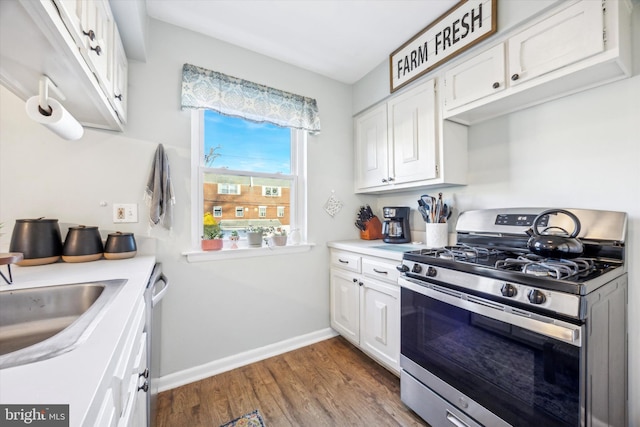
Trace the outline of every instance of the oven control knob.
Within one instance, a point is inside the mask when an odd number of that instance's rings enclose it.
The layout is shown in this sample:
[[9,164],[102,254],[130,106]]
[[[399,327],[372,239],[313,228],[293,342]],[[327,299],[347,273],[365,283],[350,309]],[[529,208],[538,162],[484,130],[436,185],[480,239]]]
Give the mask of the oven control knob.
[[414,264],[411,271],[414,273],[419,273],[423,270],[422,269],[421,265],[416,263],[417,264]]
[[537,290],[533,290],[529,291],[528,296],[529,301],[533,304],[541,304],[545,302],[546,301],[546,297],[545,296],[541,291]]
[[436,269],[432,267],[428,267],[426,275],[430,277],[435,277],[437,275],[437,271]]
[[406,265],[405,264],[401,264],[396,267],[399,272],[405,273],[409,271],[409,267]]
[[517,295],[517,288],[513,285],[509,283],[505,283],[501,288],[501,293],[503,296],[511,298]]

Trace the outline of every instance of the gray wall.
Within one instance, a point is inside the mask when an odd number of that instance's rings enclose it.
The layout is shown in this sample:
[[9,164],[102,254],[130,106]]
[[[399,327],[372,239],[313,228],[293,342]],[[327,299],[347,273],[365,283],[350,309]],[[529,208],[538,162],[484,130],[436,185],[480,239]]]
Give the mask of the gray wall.
[[[96,225],[102,230],[132,231],[140,235],[148,234],[142,197],[153,154],[158,143],[164,144],[169,156],[177,200],[173,233],[152,230],[151,235],[158,238],[157,253],[171,282],[171,288],[163,304],[162,348],[162,374],[166,375],[267,345],[329,327],[328,240],[357,237],[357,230],[352,225],[358,201],[352,193],[351,90],[349,86],[234,46],[172,26],[151,19],[147,63],[131,61],[129,75],[129,122],[124,133],[86,129],[84,138],[75,142],[64,141],[26,117],[23,102],[5,89],[0,90],[0,221],[5,223],[0,248],[6,251],[15,219],[41,217],[58,218],[61,222]],[[309,239],[317,245],[307,253],[235,260],[187,263],[181,252],[190,249],[190,112],[180,110],[181,68],[186,62],[317,99],[322,123],[322,134],[308,139],[308,171]],[[139,203],[142,218],[139,224],[114,225],[111,220],[111,203]],[[334,219],[324,212],[323,207],[332,190],[346,205]],[[100,200],[108,202],[109,207],[99,207]]]
[[[640,252],[640,54],[640,4],[636,0],[632,16],[633,38],[633,74],[631,78],[563,98],[469,127],[469,185],[465,186],[412,191],[377,197],[375,205],[378,210],[387,205],[405,205],[415,208],[420,194],[441,192],[455,204],[455,213],[471,209],[525,206],[539,206],[602,209],[625,211],[629,216],[627,240],[627,252],[629,279],[629,379],[630,425],[640,425],[640,336]],[[386,61],[354,85],[354,114],[388,96],[388,66]],[[499,27],[506,28],[517,19],[509,6],[531,3],[499,1],[499,16],[508,22]],[[415,232],[412,240],[424,240],[424,224],[419,214],[413,210],[411,225]]]

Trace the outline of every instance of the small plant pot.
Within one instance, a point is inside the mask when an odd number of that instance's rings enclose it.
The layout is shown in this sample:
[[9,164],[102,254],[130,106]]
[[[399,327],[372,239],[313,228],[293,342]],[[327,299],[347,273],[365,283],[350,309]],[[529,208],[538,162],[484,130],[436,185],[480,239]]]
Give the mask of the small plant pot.
[[285,235],[283,236],[272,236],[271,239],[273,243],[273,245],[278,246],[285,246],[287,242],[287,236]]
[[202,240],[201,243],[201,247],[203,251],[208,251],[221,250],[223,246],[223,240],[221,239],[210,239],[206,240]]
[[247,235],[248,245],[254,247],[258,247],[262,246],[263,240],[263,233],[261,232],[247,232],[246,235]]

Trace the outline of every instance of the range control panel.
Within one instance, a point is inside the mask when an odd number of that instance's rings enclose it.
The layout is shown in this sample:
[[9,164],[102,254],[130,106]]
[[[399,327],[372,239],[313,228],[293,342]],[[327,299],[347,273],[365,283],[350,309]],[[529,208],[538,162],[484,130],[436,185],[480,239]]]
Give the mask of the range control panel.
[[[495,221],[495,225],[514,226],[532,226],[535,219],[537,215],[527,214],[498,214]],[[544,215],[540,220],[538,224],[539,226],[544,227],[548,226],[549,215]]]

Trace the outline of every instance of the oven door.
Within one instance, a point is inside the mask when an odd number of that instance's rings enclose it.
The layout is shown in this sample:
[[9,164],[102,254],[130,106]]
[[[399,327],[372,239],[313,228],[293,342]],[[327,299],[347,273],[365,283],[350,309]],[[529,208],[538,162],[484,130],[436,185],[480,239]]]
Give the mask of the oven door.
[[399,280],[401,287],[401,366],[404,374],[409,374],[452,405],[456,410],[460,410],[481,424],[488,425],[507,424],[520,427],[531,426],[580,426],[584,419],[581,415],[584,411],[584,353],[582,342],[584,327],[561,321],[507,306],[435,284],[402,276]]

